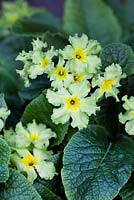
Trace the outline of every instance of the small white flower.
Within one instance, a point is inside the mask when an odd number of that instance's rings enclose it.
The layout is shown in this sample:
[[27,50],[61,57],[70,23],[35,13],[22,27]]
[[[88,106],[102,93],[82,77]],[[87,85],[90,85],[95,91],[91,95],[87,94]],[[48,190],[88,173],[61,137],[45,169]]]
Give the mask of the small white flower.
[[51,82],[52,80],[51,86],[55,88],[53,89],[61,89],[63,87],[67,88],[69,85],[73,80],[73,77],[70,73],[69,75],[68,69],[65,64],[65,62],[63,58],[61,56],[59,59],[58,65],[57,63],[56,68],[53,68],[55,69],[51,72],[50,77]]
[[71,123],[72,127],[78,127],[79,129],[83,128],[87,126],[89,120],[89,116],[96,113],[97,110],[99,109],[96,104],[95,96],[93,95],[89,97],[87,97],[90,91],[90,84],[86,82],[82,82],[84,83],[80,85],[78,84],[71,84],[68,89],[68,90],[64,88],[55,92],[49,89],[47,92],[47,95],[48,101],[56,107],[59,107],[53,109],[53,113],[51,117],[53,121],[57,124],[61,123],[63,124],[67,122],[71,117],[72,121]]
[[92,80],[92,87],[97,87],[97,86],[100,88],[96,90],[96,97],[97,95],[99,99],[104,93],[106,97],[112,96],[117,99],[115,100],[118,101],[119,101],[118,96],[117,96],[119,92],[118,87],[120,87],[120,81],[121,79],[126,77],[126,75],[122,73],[122,67],[121,69],[120,65],[116,64],[111,64],[113,65],[108,66],[105,70],[104,74],[100,75],[97,76],[97,77]]
[[33,182],[37,177],[37,171],[39,175],[39,176],[44,179],[47,180],[51,180],[54,176],[56,173],[56,171],[53,163],[49,161],[50,158],[52,154],[52,152],[44,150],[34,149],[33,150],[33,154],[27,150],[17,149],[17,153],[15,153],[11,154],[11,162],[16,166],[18,171],[21,172],[22,172],[27,174],[27,178],[29,181],[29,182],[33,183]]
[[64,59],[68,60],[67,62],[67,66],[71,72],[82,73],[87,73],[90,77],[91,78],[97,72],[101,65],[101,59],[94,54],[98,54],[100,52],[101,48],[98,42],[94,40],[88,40],[88,37],[84,34],[80,37],[79,38],[77,34],[73,37],[69,36],[69,40],[71,44],[72,45],[67,45],[61,53],[63,55]]
[[33,47],[33,50],[28,52],[28,53],[24,51],[17,56],[16,60],[19,60],[23,62],[24,64],[24,68],[21,70],[17,70],[17,72],[21,77],[24,81],[25,85],[25,87],[28,87],[30,84],[29,79],[34,79],[38,78],[36,77],[45,73],[50,74],[54,67],[54,63],[53,63],[52,59],[56,54],[57,56],[57,51],[54,50],[54,47],[50,47],[52,48],[44,52],[44,48],[48,47],[47,46],[47,44],[42,42],[42,41],[37,38],[35,41],[34,39],[32,43]]
[[132,95],[129,99],[127,95],[126,95],[121,99],[126,102],[123,104],[123,108],[127,111],[123,114],[121,112],[119,115],[119,121],[123,124],[125,124],[125,128],[126,132],[130,135],[134,135],[134,98]]
[[56,137],[56,133],[51,130],[51,129],[46,127],[46,125],[42,124],[36,124],[35,120],[33,120],[33,122],[26,125],[28,126],[24,127],[23,126],[21,122],[17,124],[16,129],[16,134],[15,139],[17,148],[22,148],[29,147],[32,143],[34,146],[35,147],[41,149],[45,147],[46,149],[49,145],[49,140],[54,137]]

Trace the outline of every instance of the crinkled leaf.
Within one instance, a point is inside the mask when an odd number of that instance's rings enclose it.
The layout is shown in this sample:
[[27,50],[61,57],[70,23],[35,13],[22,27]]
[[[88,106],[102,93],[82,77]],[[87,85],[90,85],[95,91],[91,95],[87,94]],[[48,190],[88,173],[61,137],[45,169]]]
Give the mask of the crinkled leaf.
[[134,151],[133,153],[134,146],[134,142],[128,138],[124,138],[120,139],[117,143],[110,143],[108,139],[106,130],[103,127],[95,125],[91,125],[75,134],[71,139],[65,149],[64,154],[63,163],[62,176],[63,184],[65,188],[65,192],[69,200],[75,200],[73,199],[82,200],[111,200],[117,195],[119,191],[129,178],[130,177],[132,165],[134,164]]
[[9,176],[9,171],[8,166],[9,162],[10,150],[6,142],[1,137],[0,139],[0,182],[6,182]]
[[126,35],[128,36],[124,37],[123,42],[124,43],[130,46],[134,52],[134,34],[128,34]]
[[61,200],[61,198],[55,194],[49,189],[45,186],[40,183],[35,183],[34,185],[36,189],[41,196],[43,200],[47,200],[45,199],[52,200]]
[[120,65],[122,68],[123,72],[127,74],[127,75],[131,75],[134,74],[134,54],[131,48],[127,45],[120,43],[114,43],[105,47],[102,51],[101,56],[103,69],[104,69],[109,65],[113,64],[111,63],[116,63]]
[[82,0],[84,1],[77,0],[73,1],[71,0],[67,0],[65,4],[64,26],[64,30],[65,30],[72,34],[77,33],[84,33],[88,34],[91,38],[96,39],[102,43],[104,44],[112,42],[119,41],[121,34],[121,28],[118,22],[111,9],[101,0]]
[[1,184],[0,187],[0,199],[5,200],[42,200],[42,199],[38,193],[33,186],[29,183],[28,182],[26,178],[21,174],[20,174],[15,170],[11,169],[10,172],[10,176],[8,180],[5,184]]
[[134,198],[134,177],[132,174],[132,176],[129,180],[121,190],[120,193],[121,198],[122,196],[122,200],[133,200]]
[[66,198],[63,185],[61,178],[61,175],[58,169],[58,175],[56,176],[51,180],[45,180],[38,178],[35,183],[38,184],[40,184],[46,187],[55,194],[59,197],[61,197],[62,200],[66,200]]
[[68,129],[68,123],[64,124],[59,124],[57,125],[52,122],[51,117],[53,109],[51,105],[52,104],[49,104],[47,99],[46,98],[46,92],[43,92],[40,96],[34,99],[26,108],[22,117],[22,123],[25,125],[30,122],[34,119],[38,122],[36,123],[42,123],[46,124],[46,126],[50,128],[54,131],[56,132],[57,136],[58,137],[54,139],[52,144],[53,146],[56,145],[60,144],[64,138],[66,133],[67,133]]

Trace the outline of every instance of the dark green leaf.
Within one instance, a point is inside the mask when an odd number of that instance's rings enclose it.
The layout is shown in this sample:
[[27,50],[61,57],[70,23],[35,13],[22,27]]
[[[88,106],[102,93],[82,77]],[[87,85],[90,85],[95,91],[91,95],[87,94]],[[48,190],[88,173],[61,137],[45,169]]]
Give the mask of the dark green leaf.
[[40,34],[45,34],[43,33],[49,30],[52,32],[58,32],[60,30],[61,26],[61,22],[57,17],[52,15],[52,14],[48,12],[43,12],[45,13],[40,13],[36,14],[31,17],[27,18],[22,18],[18,20],[13,24],[12,28],[13,32],[18,33],[16,34],[29,35],[36,36]]
[[52,108],[51,104],[49,104],[46,98],[46,94],[44,91],[40,96],[33,100],[26,108],[22,117],[22,121],[24,125],[25,125],[30,122],[34,119],[39,123],[43,123],[47,125],[47,127],[51,128],[52,130],[56,132],[57,136],[56,140],[55,138],[52,144],[53,146],[56,145],[60,144],[64,138],[68,130],[68,123],[67,123],[63,125],[61,124],[55,125],[53,121],[52,123],[51,117],[53,108]]
[[0,182],[6,182],[9,176],[9,172],[8,167],[9,162],[10,150],[6,142],[1,137],[0,139]]
[[118,129],[119,122],[118,117],[118,115],[120,111],[119,110],[119,105],[116,101],[116,100],[112,98],[109,98],[101,100],[99,104],[100,108],[100,111],[97,112],[95,118],[95,120],[97,123],[98,124],[106,128],[106,129],[109,133],[110,135],[108,136],[112,138],[111,139],[117,140],[115,139],[119,136]]
[[134,74],[134,54],[131,48],[127,45],[120,43],[114,43],[107,46],[103,49],[101,54],[102,64],[103,68],[102,66],[103,71],[107,66],[112,64],[113,63],[119,64],[122,68],[123,72],[127,74],[127,75],[131,75]]
[[59,32],[55,33],[50,33],[49,31],[45,33],[43,39],[46,43],[47,42],[49,49],[52,45],[53,46],[57,49],[63,49],[68,43],[68,36],[65,34],[63,34]]
[[42,199],[38,193],[33,186],[29,183],[28,182],[25,177],[21,174],[20,174],[15,170],[11,169],[10,172],[10,177],[8,181],[4,184],[1,184],[0,187],[0,199],[3,200],[42,200]]
[[36,184],[41,184],[48,188],[50,191],[53,191],[53,193],[59,196],[59,198],[60,196],[62,200],[67,200],[65,194],[64,189],[61,178],[60,172],[57,173],[59,174],[52,179],[53,180],[48,180],[46,181],[42,179],[38,178],[36,181]]
[[121,28],[118,22],[111,9],[101,0],[82,0],[84,1],[77,0],[73,1],[71,0],[67,0],[65,6],[64,25],[64,29],[68,32],[72,34],[77,33],[86,33],[91,38],[96,39],[100,42],[104,44],[106,44],[112,42],[119,41],[121,34]]
[[19,92],[20,96],[25,99],[30,100],[34,99],[36,97],[40,94],[41,94],[41,92],[45,89],[46,89],[50,87],[50,82],[48,78],[44,75],[42,76],[41,76],[34,80],[31,80],[31,84],[30,87],[25,88],[25,87]]
[[34,185],[36,189],[41,196],[43,200],[61,200],[61,198],[56,195],[49,189],[45,186],[40,183],[35,183]]
[[133,200],[134,198],[134,177],[132,174],[132,176],[126,184],[121,190],[120,193],[121,198],[122,196],[122,200]]
[[18,55],[20,51],[30,49],[31,42],[31,38],[29,37],[22,37],[16,36],[12,36],[7,38],[0,43],[0,78],[1,76],[0,83],[0,91],[1,91],[7,94],[13,94],[17,92],[20,89],[21,85],[21,81],[19,80],[19,76],[17,76],[16,69],[19,68],[20,68],[20,62],[16,62],[15,59],[17,55]]
[[129,31],[126,29],[128,29],[128,25],[127,21],[128,15],[128,4],[129,0],[125,1],[127,0],[123,1],[125,0],[121,1],[123,0],[111,0],[113,1],[109,0],[106,0],[109,5],[112,9],[118,18],[119,21],[123,28],[124,33],[125,31]]
[[75,134],[71,139],[65,149],[64,154],[62,175],[63,183],[68,200],[75,200],[73,199],[82,200],[111,200],[117,195],[119,191],[127,181],[130,177],[132,166],[134,163],[134,151],[133,153],[134,146],[134,142],[128,138],[124,138],[120,139],[117,143],[110,143],[107,137],[107,133],[103,127],[99,126],[91,125]]

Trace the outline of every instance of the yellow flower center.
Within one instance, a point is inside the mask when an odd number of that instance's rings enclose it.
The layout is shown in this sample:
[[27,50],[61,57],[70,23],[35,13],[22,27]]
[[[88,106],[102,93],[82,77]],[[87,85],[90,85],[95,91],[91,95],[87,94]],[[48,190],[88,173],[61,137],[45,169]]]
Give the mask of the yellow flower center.
[[61,81],[67,79],[68,71],[67,73],[67,68],[63,67],[59,65],[58,64],[57,68],[54,73],[59,80]]
[[81,105],[81,103],[80,99],[76,96],[71,96],[73,97],[69,97],[65,99],[66,104],[67,108],[67,110],[70,110],[77,111]]
[[131,118],[132,117],[134,117],[134,111],[130,111]]
[[77,59],[79,61],[87,62],[87,51],[82,49],[81,47],[77,47],[73,53],[74,60],[75,59]]
[[28,137],[29,139],[29,140],[33,141],[37,141],[39,138],[39,136],[37,132],[31,134],[30,133]]
[[40,61],[41,65],[42,68],[46,68],[47,66],[50,62],[49,63],[49,58],[47,57],[45,58]]
[[117,79],[112,79],[108,80],[105,80],[102,86],[101,87],[102,94],[103,93],[106,91],[110,91],[111,93],[112,89],[112,84],[116,83],[117,81]]
[[10,16],[9,17],[9,21],[12,25],[18,18],[18,16],[16,15],[12,15]]
[[72,73],[74,80],[74,82],[78,83],[82,82],[83,79],[85,75],[84,73],[79,74],[75,73]]
[[32,169],[38,165],[38,157],[37,156],[33,156],[31,153],[27,153],[26,155],[21,161],[29,170]]

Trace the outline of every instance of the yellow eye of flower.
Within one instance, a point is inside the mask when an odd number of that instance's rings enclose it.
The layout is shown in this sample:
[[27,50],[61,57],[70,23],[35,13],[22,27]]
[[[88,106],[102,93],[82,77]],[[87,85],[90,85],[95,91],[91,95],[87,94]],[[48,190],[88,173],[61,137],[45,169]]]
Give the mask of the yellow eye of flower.
[[79,108],[81,104],[80,100],[77,96],[73,96],[71,97],[65,99],[65,100],[67,108],[67,110],[72,110],[77,111]]
[[76,59],[80,61],[87,62],[87,51],[82,49],[81,47],[77,47],[73,53],[74,60],[75,59]]
[[38,133],[34,132],[36,133],[33,133],[28,136],[29,140],[33,141],[37,141],[39,138],[39,137]]
[[132,117],[134,117],[134,111],[130,111],[131,118]]
[[27,153],[25,157],[23,157],[25,158],[20,161],[29,169],[29,170],[34,168],[34,167],[38,165],[38,157],[31,155],[33,154]]
[[67,70],[68,69],[59,65],[58,66],[54,73],[56,76],[60,81],[63,80],[67,79],[67,75],[68,75]]
[[44,68],[46,68],[49,63],[50,63],[48,57],[47,57],[43,59],[42,59],[40,63],[41,63],[41,67]]
[[85,75],[84,74],[84,73],[79,74],[75,73],[72,73],[73,77],[75,82],[78,83],[82,82],[83,79]]
[[112,83],[113,85],[116,81],[117,83],[117,79],[112,79],[108,80],[105,80],[101,88],[102,93],[104,93],[106,91],[112,91]]
[[16,15],[12,15],[10,16],[9,17],[9,21],[12,25],[18,18],[18,16]]

